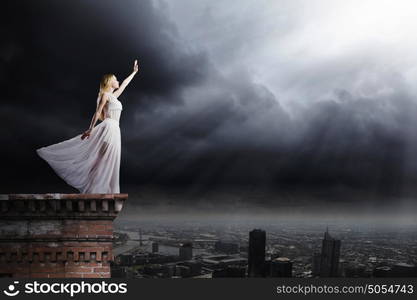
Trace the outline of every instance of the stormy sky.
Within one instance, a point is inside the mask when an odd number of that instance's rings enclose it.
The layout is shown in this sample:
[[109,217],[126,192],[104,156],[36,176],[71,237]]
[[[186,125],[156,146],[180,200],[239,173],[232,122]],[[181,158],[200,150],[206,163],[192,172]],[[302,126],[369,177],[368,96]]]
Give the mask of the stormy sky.
[[[0,15],[2,39],[0,45],[1,125],[2,193],[76,191],[66,185],[34,151],[38,148],[68,139],[86,130],[94,112],[100,77],[106,73],[114,73],[120,81],[131,72],[133,60],[139,59],[140,71],[120,98],[124,107],[120,124],[122,132],[121,192],[135,193],[147,185],[198,191],[229,187],[243,191],[257,188],[300,197],[313,194],[329,197],[334,201],[382,201],[404,196],[415,202],[417,178],[417,42],[417,4],[411,1],[365,0],[358,1],[316,0],[168,1],[134,0],[112,1],[43,1],[4,1]],[[254,200],[266,205],[279,200],[272,198],[261,200]]]

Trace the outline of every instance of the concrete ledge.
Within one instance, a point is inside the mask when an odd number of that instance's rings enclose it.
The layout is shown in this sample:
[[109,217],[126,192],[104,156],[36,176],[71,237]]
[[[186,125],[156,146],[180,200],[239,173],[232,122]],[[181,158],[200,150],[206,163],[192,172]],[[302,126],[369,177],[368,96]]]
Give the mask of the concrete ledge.
[[122,209],[124,202],[128,199],[128,194],[66,194],[53,193],[49,194],[16,194],[0,195],[0,220],[21,219],[102,219],[113,220]]

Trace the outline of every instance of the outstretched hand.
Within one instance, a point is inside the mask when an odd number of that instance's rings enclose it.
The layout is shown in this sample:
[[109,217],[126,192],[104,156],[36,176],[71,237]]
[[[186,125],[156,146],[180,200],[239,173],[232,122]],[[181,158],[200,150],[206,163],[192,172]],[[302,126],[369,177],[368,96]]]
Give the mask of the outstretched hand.
[[139,68],[138,65],[137,60],[134,61],[133,72],[137,73]]
[[82,134],[81,139],[84,140],[85,138],[89,138],[90,136],[91,130],[88,130],[86,131]]

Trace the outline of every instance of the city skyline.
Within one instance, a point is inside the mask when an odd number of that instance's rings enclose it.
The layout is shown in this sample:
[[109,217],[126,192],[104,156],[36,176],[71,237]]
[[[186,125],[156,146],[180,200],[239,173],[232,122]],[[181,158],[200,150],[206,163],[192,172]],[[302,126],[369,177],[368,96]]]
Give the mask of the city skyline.
[[[115,247],[115,254],[126,263],[115,263],[114,270],[126,270],[133,267],[140,272],[136,274],[128,272],[131,276],[161,278],[173,276],[178,277],[281,277],[380,277],[417,276],[416,253],[414,228],[393,229],[366,229],[354,230],[347,226],[329,226],[325,228],[316,224],[308,226],[263,225],[231,226],[199,223],[196,221],[173,225],[161,222],[157,225],[145,221],[139,222],[130,222],[122,221],[116,227],[117,236]],[[181,257],[182,245],[192,243],[191,256]],[[136,246],[138,241],[134,237],[140,233],[146,241],[142,246]],[[182,268],[190,268],[185,273],[174,268],[179,263]]]

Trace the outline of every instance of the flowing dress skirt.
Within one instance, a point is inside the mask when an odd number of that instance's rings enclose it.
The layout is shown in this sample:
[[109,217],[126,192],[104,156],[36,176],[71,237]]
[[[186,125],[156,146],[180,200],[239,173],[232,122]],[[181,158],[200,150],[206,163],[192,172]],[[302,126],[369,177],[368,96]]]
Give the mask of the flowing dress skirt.
[[74,187],[84,194],[101,193],[120,193],[119,182],[119,176],[121,152],[121,139],[119,122],[111,118],[107,118],[102,122],[94,127],[89,138],[82,140],[80,135],[65,141],[45,147],[36,150],[39,156],[44,159],[61,178],[68,184]]

